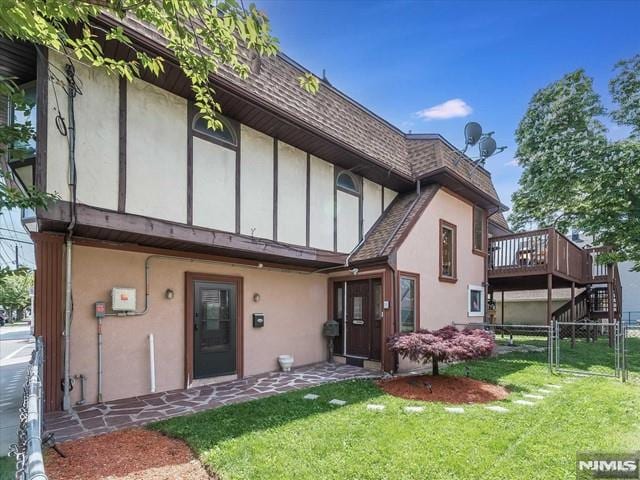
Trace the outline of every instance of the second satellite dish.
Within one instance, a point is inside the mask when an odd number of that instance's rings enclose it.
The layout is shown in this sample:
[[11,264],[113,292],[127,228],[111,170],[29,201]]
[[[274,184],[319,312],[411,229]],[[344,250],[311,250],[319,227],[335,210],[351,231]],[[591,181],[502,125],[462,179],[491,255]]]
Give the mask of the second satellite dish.
[[496,151],[497,145],[495,140],[490,136],[483,136],[479,143],[479,150],[481,159],[483,160],[491,156]]

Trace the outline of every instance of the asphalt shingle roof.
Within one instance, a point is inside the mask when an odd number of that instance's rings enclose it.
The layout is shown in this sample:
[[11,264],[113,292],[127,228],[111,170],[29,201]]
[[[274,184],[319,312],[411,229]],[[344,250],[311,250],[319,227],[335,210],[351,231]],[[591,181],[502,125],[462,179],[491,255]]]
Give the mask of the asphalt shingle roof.
[[433,184],[422,188],[419,198],[416,191],[406,192],[397,196],[379,220],[369,231],[362,245],[351,258],[352,263],[387,256],[397,248],[403,239],[406,231],[424,210],[439,189],[438,185]]

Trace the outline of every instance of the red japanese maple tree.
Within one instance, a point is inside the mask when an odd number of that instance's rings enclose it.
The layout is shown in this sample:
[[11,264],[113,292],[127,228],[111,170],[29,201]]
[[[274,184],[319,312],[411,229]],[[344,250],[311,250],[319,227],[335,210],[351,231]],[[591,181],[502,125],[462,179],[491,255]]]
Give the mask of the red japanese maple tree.
[[476,359],[490,356],[495,347],[494,337],[488,332],[478,329],[459,330],[453,326],[447,326],[440,329],[431,331],[427,330],[421,330],[417,332],[399,334],[388,338],[388,348],[393,352],[412,361],[424,364],[432,360],[432,375],[439,375],[439,362],[449,362]]

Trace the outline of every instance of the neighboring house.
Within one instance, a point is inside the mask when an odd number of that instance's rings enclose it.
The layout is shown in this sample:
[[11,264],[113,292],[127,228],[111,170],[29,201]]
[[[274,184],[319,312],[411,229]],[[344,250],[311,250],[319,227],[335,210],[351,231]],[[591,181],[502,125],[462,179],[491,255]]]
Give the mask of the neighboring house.
[[[63,128],[70,118],[63,74],[67,60],[58,54],[9,43],[17,61],[2,67],[23,82],[33,81],[37,99],[37,147],[33,161],[20,164],[26,182],[61,196],[59,200],[25,220],[36,245],[36,331],[46,342],[46,406],[50,411],[61,408],[63,377],[84,375],[86,401],[109,400],[174,389],[277,370],[279,354],[293,354],[297,366],[327,359],[327,343],[322,333],[326,320],[337,319],[340,330],[333,347],[338,361],[393,371],[398,361],[386,348],[386,338],[395,333],[484,320],[486,302],[488,229],[506,229],[500,202],[488,171],[474,164],[438,134],[413,135],[402,132],[325,82],[314,97],[298,87],[296,78],[306,70],[283,55],[262,59],[246,82],[224,69],[212,79],[223,113],[224,130],[210,131],[192,103],[190,85],[170,61],[160,78],[147,75],[130,83],[75,63],[76,81],[82,91],[72,100],[76,129]],[[139,47],[154,54],[167,55],[146,27],[128,19],[124,27]],[[67,370],[64,365],[65,284],[68,280],[73,292]],[[71,405],[80,399],[80,387],[71,391]],[[75,191],[68,186],[74,170],[77,174]],[[71,262],[71,275],[65,279],[66,261]],[[115,54],[127,56],[120,46]]]

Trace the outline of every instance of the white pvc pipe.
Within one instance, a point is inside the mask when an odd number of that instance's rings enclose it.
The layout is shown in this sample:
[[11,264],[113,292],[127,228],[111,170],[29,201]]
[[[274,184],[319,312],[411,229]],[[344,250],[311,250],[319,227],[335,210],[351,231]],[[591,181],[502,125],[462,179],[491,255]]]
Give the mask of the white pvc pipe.
[[155,393],[156,389],[155,366],[154,340],[154,334],[149,334],[149,357],[150,375],[151,393]]
[[72,304],[72,243],[69,237],[66,242],[66,264],[65,279],[66,283],[65,288],[65,313],[64,336],[64,374],[63,397],[63,410],[70,411],[71,407],[69,381],[70,383],[70,347]]

